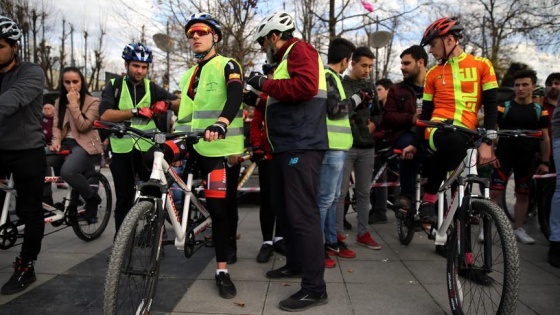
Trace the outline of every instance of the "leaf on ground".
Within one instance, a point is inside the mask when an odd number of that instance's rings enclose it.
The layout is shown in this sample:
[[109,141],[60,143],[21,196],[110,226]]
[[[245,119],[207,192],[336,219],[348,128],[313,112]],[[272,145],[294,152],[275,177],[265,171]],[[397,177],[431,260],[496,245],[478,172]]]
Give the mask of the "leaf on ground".
[[281,286],[290,286],[290,284],[285,282],[283,282],[282,281]]
[[241,301],[239,302],[234,302],[234,304],[240,307],[245,307],[245,302]]
[[347,272],[352,273],[353,273],[353,270],[352,269],[348,269]]

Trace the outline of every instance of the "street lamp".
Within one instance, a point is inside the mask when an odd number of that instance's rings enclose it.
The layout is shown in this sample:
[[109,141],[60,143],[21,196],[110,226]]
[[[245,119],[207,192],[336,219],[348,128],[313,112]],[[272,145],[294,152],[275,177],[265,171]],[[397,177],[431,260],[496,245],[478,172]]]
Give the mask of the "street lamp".
[[378,64],[379,56],[378,54],[379,48],[382,48],[388,45],[390,42],[392,35],[389,31],[377,31],[372,33],[368,34],[368,43],[371,47],[375,48],[376,53],[375,66],[375,78],[374,82],[378,81],[379,73]]
[[166,89],[169,89],[170,79],[170,52],[174,51],[174,43],[173,39],[169,35],[169,24],[168,22],[166,29],[167,34],[160,33],[153,35],[153,39],[155,43],[158,48],[166,53],[166,72],[163,80],[163,84]]

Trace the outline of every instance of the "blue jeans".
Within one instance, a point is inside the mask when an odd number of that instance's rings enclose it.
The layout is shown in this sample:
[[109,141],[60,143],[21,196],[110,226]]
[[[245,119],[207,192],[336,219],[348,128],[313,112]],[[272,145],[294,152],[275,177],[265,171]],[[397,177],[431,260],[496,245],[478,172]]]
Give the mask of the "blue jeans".
[[553,139],[553,153],[554,161],[556,168],[556,189],[553,196],[551,204],[551,208],[550,223],[551,234],[549,240],[555,242],[560,242],[560,138],[555,138],[557,139]]
[[344,162],[347,155],[347,151],[334,150],[330,150],[325,153],[323,159],[320,174],[319,188],[317,196],[317,202],[319,207],[321,218],[321,225],[325,239],[325,243],[330,244],[338,243],[337,242],[335,222],[336,224],[336,207],[340,194],[340,188],[342,180]]

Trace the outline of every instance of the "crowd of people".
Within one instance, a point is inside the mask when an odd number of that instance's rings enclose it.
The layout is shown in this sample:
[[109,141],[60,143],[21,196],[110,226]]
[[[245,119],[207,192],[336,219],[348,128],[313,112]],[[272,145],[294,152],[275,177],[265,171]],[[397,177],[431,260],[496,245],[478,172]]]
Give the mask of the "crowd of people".
[[[99,197],[88,185],[84,175],[102,156],[104,140],[110,143],[112,172],[116,194],[115,225],[117,232],[134,202],[135,181],[148,179],[149,171],[141,156],[153,146],[148,140],[136,141],[129,137],[104,136],[92,127],[95,119],[121,123],[129,121],[131,126],[146,131],[172,132],[165,120],[170,109],[177,115],[172,130],[204,132],[204,140],[194,145],[187,162],[196,161],[206,182],[205,197],[212,220],[212,237],[216,258],[215,280],[221,298],[233,298],[238,293],[227,266],[237,261],[237,185],[240,169],[237,157],[244,152],[243,104],[255,107],[249,137],[253,160],[258,163],[261,193],[260,218],[263,243],[256,257],[257,262],[266,264],[275,252],[286,255],[285,266],[266,272],[266,278],[301,278],[301,288],[278,304],[285,311],[302,311],[329,301],[323,272],[337,264],[330,256],[353,258],[357,256],[342,233],[347,226],[344,205],[351,175],[354,179],[357,217],[355,244],[374,250],[382,249],[373,237],[371,224],[387,223],[387,188],[370,190],[376,150],[386,145],[402,150],[402,159],[398,161],[400,190],[394,201],[396,207],[409,210],[413,205],[416,175],[420,165],[418,153],[430,151],[431,158],[423,162],[424,174],[427,178],[419,210],[421,223],[438,224],[435,203],[440,183],[464,158],[467,145],[458,134],[416,127],[416,120],[451,121],[456,125],[472,129],[477,127],[479,114],[484,111],[483,125],[489,137],[478,148],[480,165],[491,164],[491,198],[498,202],[512,172],[515,176],[515,210],[514,235],[523,244],[535,243],[523,228],[528,205],[529,182],[533,174],[554,171],[554,162],[560,165],[560,111],[556,111],[560,88],[560,73],[552,73],[546,80],[544,89],[538,89],[536,73],[528,69],[514,74],[514,98],[501,103],[497,100],[498,83],[492,62],[465,52],[461,44],[464,26],[457,18],[440,18],[428,26],[419,44],[411,46],[400,53],[403,81],[395,83],[387,79],[371,80],[371,73],[376,57],[369,47],[357,47],[345,38],[334,38],[329,45],[326,66],[317,50],[311,44],[294,37],[295,21],[288,13],[280,11],[267,16],[257,27],[253,38],[267,58],[262,73],[252,73],[244,89],[243,70],[237,60],[219,54],[216,46],[223,38],[221,23],[208,13],[191,14],[184,26],[185,34],[197,63],[182,75],[177,93],[171,93],[146,78],[154,55],[143,43],[128,43],[122,53],[126,75],[107,82],[100,99],[91,97],[79,68],[68,67],[61,70],[58,100],[43,100],[44,73],[37,65],[21,61],[18,56],[21,29],[9,18],[0,16],[0,173],[14,175],[15,188],[27,197],[17,199],[17,213],[27,226],[21,252],[14,262],[14,273],[1,289],[1,294],[12,294],[22,291],[35,281],[34,264],[40,251],[44,228],[41,201],[53,204],[50,188],[44,185],[43,178],[53,169],[84,198],[86,210],[80,220],[95,222]],[[549,263],[560,268],[560,180],[552,204]],[[543,141],[524,139],[495,139],[497,129],[539,129],[543,131]],[[71,148],[71,154],[64,159],[45,154]],[[438,61],[428,68],[428,52]],[[377,203],[369,204],[372,192]]]

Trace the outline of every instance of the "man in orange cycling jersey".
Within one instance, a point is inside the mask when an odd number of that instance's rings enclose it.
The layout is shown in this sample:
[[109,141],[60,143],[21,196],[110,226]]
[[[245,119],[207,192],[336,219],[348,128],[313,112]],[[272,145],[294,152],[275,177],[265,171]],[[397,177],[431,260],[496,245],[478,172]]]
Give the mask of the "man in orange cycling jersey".
[[[484,125],[490,139],[494,139],[496,135],[495,129],[497,116],[497,91],[498,85],[493,65],[488,59],[471,55],[464,52],[459,44],[464,28],[456,17],[445,17],[435,21],[425,30],[420,46],[430,45],[429,52],[440,62],[427,72],[424,88],[422,112],[418,118],[422,120],[441,121],[452,120],[454,125],[475,129],[477,124],[477,115],[483,103],[484,105]],[[423,139],[427,139],[430,150],[434,151],[433,157],[426,169],[428,181],[425,186],[425,191],[419,211],[421,221],[425,223],[437,224],[435,205],[438,190],[441,183],[445,178],[447,172],[457,167],[464,157],[468,146],[464,136],[459,133],[442,132],[432,128],[417,128],[415,136],[414,144],[403,149],[403,157],[410,159],[419,147]],[[478,147],[479,161],[480,165],[488,163],[494,159],[491,140],[487,140]]]

